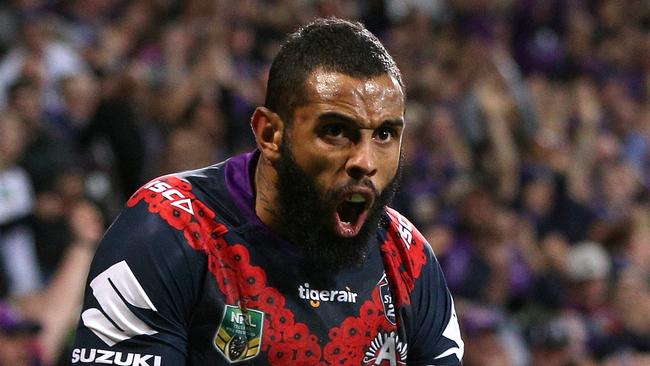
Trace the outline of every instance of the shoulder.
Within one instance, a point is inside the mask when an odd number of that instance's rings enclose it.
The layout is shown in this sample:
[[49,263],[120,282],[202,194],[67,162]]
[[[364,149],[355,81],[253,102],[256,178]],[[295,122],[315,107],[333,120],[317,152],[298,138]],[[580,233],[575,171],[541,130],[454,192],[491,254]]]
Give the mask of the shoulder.
[[412,223],[397,211],[388,208],[387,213],[389,220],[386,239],[382,251],[391,250],[384,257],[385,266],[393,285],[391,289],[395,294],[399,306],[406,307],[403,314],[409,334],[409,364],[422,364],[459,365],[464,349],[458,326],[452,297],[448,290],[444,276],[432,249],[424,237]]
[[428,268],[436,268],[435,257],[429,245],[423,236],[408,219],[392,208],[387,208],[386,214],[387,220],[385,227],[385,237],[381,245],[381,249],[385,270],[394,288],[398,304],[411,304],[411,295],[415,288],[415,284],[422,275],[424,270]]
[[219,209],[213,204],[206,203],[206,191],[217,194],[219,184],[213,183],[206,187],[219,173],[219,166],[213,166],[193,171],[166,175],[151,180],[133,194],[126,204],[128,210],[139,206],[140,215],[155,216],[163,220],[157,220],[159,225],[164,225],[181,233],[192,249],[204,249],[205,244],[210,237],[221,236],[228,230],[219,218]]
[[434,259],[433,252],[428,242],[418,229],[404,216],[397,211],[391,208],[387,208],[387,215],[389,219],[389,224],[387,230],[388,240],[394,247],[402,261],[406,262],[405,265],[407,272],[415,279],[419,277],[423,266],[428,262]]
[[[169,312],[176,314],[177,309],[184,309],[182,313],[174,316],[178,319],[184,319],[194,300],[202,290],[201,284],[208,268],[209,251],[229,230],[217,220],[217,214],[197,197],[197,188],[183,173],[162,176],[152,180],[138,189],[128,201],[124,209],[106,232],[98,248],[89,273],[89,279],[102,279],[108,275],[131,272],[133,276],[129,277],[131,282],[136,280],[155,303],[169,305]],[[173,300],[167,297],[170,291],[176,293]],[[183,302],[182,306],[175,306],[176,302]]]
[[189,181],[178,175],[171,174],[159,177],[150,181],[136,191],[126,203],[127,208],[132,208],[136,206],[140,203],[146,203],[149,213],[157,213],[167,221],[172,226],[180,229],[179,225],[184,221],[188,221],[187,217],[177,220],[167,220],[167,215],[180,218],[183,214],[194,215],[194,208],[193,201],[196,197],[192,192],[193,188]]

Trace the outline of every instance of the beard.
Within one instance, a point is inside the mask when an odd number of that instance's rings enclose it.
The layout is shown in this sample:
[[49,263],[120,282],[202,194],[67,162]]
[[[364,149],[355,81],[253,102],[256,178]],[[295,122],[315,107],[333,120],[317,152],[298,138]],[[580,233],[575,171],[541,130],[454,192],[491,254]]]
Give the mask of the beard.
[[[396,175],[380,194],[369,179],[356,180],[351,177],[349,182],[339,187],[335,187],[325,192],[320,192],[314,179],[297,165],[286,137],[280,148],[280,157],[276,166],[278,177],[276,189],[278,193],[278,218],[277,227],[281,235],[295,245],[303,248],[305,255],[305,267],[311,274],[336,272],[343,268],[358,265],[364,262],[368,254],[371,242],[375,236],[385,212],[385,208],[397,191],[402,162],[401,155]],[[340,197],[347,187],[361,184],[373,189],[375,200],[368,210],[367,218],[355,237],[340,237],[334,230],[333,214],[340,203]]]

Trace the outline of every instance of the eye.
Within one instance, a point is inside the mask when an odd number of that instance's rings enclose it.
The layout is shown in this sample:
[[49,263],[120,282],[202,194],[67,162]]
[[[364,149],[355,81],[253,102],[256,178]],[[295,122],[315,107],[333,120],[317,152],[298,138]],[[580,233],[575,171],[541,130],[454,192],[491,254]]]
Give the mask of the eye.
[[394,128],[386,126],[383,126],[378,129],[375,134],[375,139],[381,142],[388,142],[397,137],[397,130]]
[[330,138],[342,138],[344,137],[345,129],[343,125],[339,124],[329,124],[322,127],[322,135]]

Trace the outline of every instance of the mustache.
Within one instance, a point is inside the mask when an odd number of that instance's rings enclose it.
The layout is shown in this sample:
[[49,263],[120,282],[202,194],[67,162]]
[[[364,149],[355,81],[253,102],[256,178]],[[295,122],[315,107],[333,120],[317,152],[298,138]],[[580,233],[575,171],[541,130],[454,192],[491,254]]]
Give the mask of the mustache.
[[344,184],[339,188],[334,189],[333,191],[337,192],[337,196],[342,195],[348,194],[352,192],[360,187],[364,187],[370,189],[374,197],[379,196],[381,192],[379,192],[373,182],[369,178],[365,177],[360,180],[351,180]]

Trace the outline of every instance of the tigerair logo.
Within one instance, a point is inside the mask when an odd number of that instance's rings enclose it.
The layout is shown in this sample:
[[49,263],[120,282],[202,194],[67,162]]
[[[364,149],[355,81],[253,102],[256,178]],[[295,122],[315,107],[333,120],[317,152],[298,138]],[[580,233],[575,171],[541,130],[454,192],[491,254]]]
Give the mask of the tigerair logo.
[[345,290],[322,290],[312,289],[309,283],[306,283],[298,287],[298,291],[300,299],[308,300],[310,305],[315,308],[319,307],[322,302],[333,302],[356,303],[358,294],[351,291],[350,287],[346,287]]

